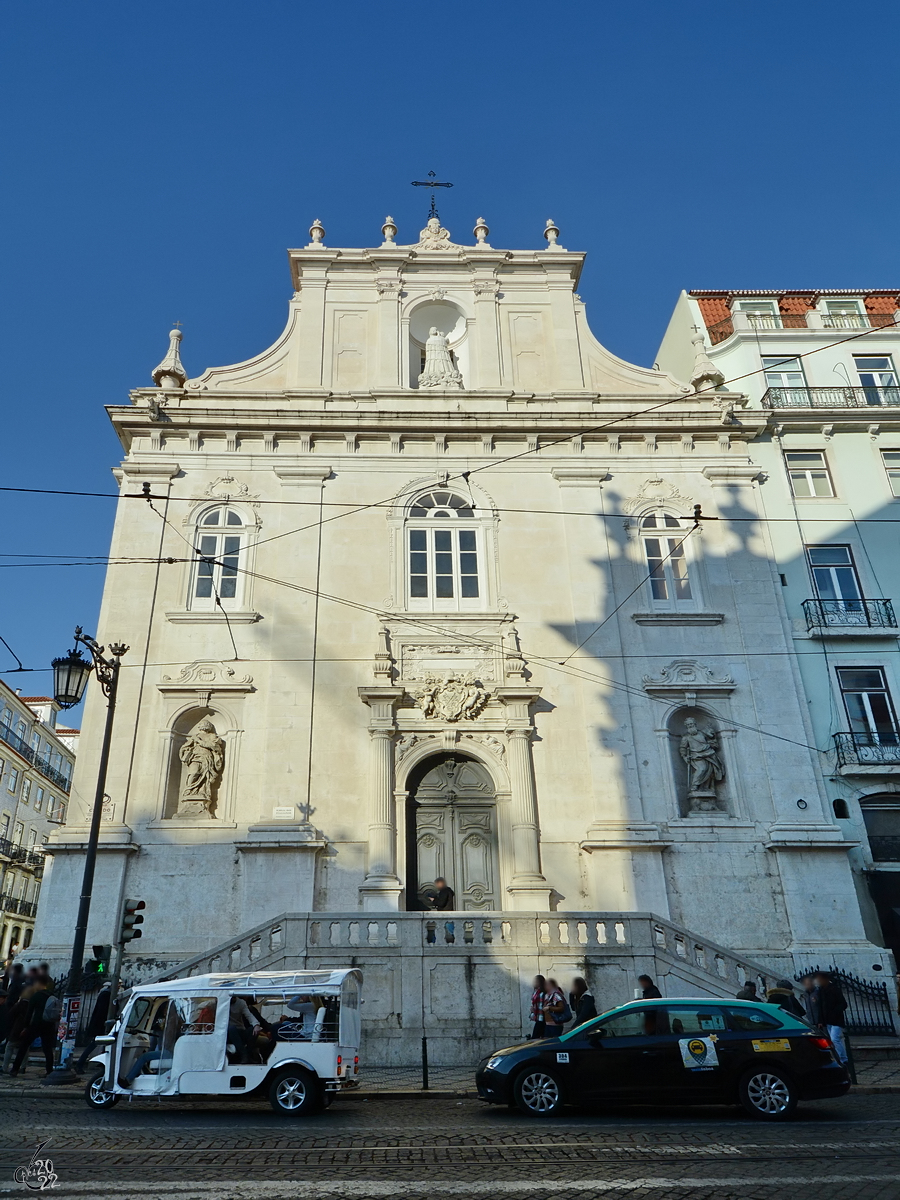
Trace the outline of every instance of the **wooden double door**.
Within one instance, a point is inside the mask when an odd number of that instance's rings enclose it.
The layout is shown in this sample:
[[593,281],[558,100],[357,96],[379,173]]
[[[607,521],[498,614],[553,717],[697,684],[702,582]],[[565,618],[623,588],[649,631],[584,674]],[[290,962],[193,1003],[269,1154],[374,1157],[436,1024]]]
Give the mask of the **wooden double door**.
[[496,805],[493,784],[486,770],[473,760],[449,756],[436,762],[421,779],[411,799],[414,805],[417,884],[419,888],[442,876],[455,893],[455,907],[459,910],[491,910],[501,907],[497,843]]

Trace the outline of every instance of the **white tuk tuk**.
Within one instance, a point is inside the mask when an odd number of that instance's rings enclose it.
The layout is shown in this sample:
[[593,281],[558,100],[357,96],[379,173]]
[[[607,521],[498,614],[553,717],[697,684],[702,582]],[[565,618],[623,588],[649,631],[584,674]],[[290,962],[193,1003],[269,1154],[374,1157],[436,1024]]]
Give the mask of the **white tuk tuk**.
[[121,1098],[181,1096],[258,1096],[266,1093],[275,1112],[291,1116],[306,1115],[327,1106],[340,1090],[358,1086],[362,972],[351,969],[330,971],[230,973],[204,975],[135,987],[119,1020],[107,1036],[99,1038],[93,1061],[102,1068],[86,1086],[85,1099],[93,1108],[111,1108]]

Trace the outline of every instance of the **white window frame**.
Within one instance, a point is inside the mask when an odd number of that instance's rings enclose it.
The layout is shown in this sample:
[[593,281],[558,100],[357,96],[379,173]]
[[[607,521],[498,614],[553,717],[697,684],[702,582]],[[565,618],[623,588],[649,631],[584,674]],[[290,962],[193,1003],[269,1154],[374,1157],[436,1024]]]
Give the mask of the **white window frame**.
[[783,329],[782,315],[775,299],[764,299],[756,300],[744,299],[736,301],[736,306],[731,309],[746,316],[750,327],[754,329]]
[[21,798],[20,796],[21,803],[28,805],[30,802],[30,795],[33,783],[32,779],[26,777],[23,781],[22,787]]
[[[849,727],[852,726],[853,720],[845,699],[849,695],[857,695],[863,697],[862,704],[865,714],[866,730],[850,731],[870,736],[876,739],[883,737],[888,744],[893,744],[897,740],[898,726],[896,711],[887,674],[883,666],[853,666],[849,665],[836,668],[835,674],[842,703]],[[884,685],[880,688],[857,689],[844,687],[841,676],[843,670],[852,670],[878,672]],[[870,695],[884,695],[892,729],[889,731],[877,731],[877,721],[871,706]]]
[[42,810],[45,796],[45,789],[39,785],[36,789],[35,798],[33,802],[33,807],[35,812],[41,812]]
[[[784,451],[784,461],[790,490],[794,498],[802,500],[825,500],[835,498],[836,493],[830,467],[825,452],[820,450],[806,450],[798,448]],[[815,491],[813,474],[817,469],[811,466],[792,466],[789,460],[791,454],[814,455],[819,456],[830,490],[827,494],[819,493]],[[808,495],[798,494],[794,486],[794,473],[804,476],[810,491]]]
[[[496,605],[497,590],[495,545],[496,521],[493,512],[467,489],[437,482],[425,485],[418,490],[413,500],[393,516],[395,543],[395,585],[407,612],[458,613],[491,611]],[[448,531],[451,535],[453,597],[435,596],[436,555],[448,551],[436,551],[434,534]],[[422,516],[414,511],[422,508],[422,499],[450,493],[472,511],[472,516]],[[461,555],[475,553],[477,563],[478,597],[461,596]],[[412,596],[411,557],[414,552],[427,555],[428,596]],[[459,533],[474,533],[474,551],[459,548]],[[412,534],[426,533],[426,550],[413,550]],[[427,508],[426,512],[457,511],[449,504]]]
[[[700,592],[697,578],[696,561],[689,548],[692,524],[679,513],[663,508],[655,508],[641,513],[637,520],[637,531],[640,544],[642,569],[648,576],[646,583],[646,594],[653,610],[663,612],[694,612],[700,609]],[[652,559],[648,543],[658,540],[660,553],[652,558],[664,558],[656,578],[650,577]],[[680,578],[686,582],[690,593],[690,598],[676,596]],[[653,594],[660,590],[659,583],[664,585],[666,597]],[[684,574],[679,577],[677,563],[682,563]],[[673,546],[680,542],[681,546],[675,554],[671,553]],[[656,527],[646,523],[651,519],[656,519]]]
[[[862,600],[864,595],[851,546],[845,543],[825,544],[807,544],[805,548],[810,574],[817,599],[828,601],[849,602]],[[819,551],[830,552],[835,559],[840,551],[846,551],[847,563],[813,563],[813,553]],[[836,572],[840,570],[849,571],[856,589],[855,594],[851,596],[843,595],[839,577]],[[818,572],[827,572],[830,578],[833,592],[833,596],[823,596],[820,590]]]
[[[202,539],[215,539],[216,547],[204,551],[210,558],[219,560],[212,565],[212,585],[208,597],[196,595],[201,576],[206,573],[207,565],[197,558],[190,566],[186,608],[193,612],[241,611],[246,608],[249,592],[249,553],[251,544],[255,543],[258,527],[255,521],[249,518],[244,506],[223,500],[203,507],[194,517],[192,545],[198,553],[204,546]],[[220,563],[225,557],[225,538],[238,537],[237,572],[230,577]],[[206,525],[211,514],[217,511],[221,514],[219,524]],[[230,512],[240,517],[241,525],[227,523]],[[223,594],[232,578],[234,582],[235,596]],[[221,608],[216,597],[217,592],[221,602]]]
[[849,297],[845,299],[838,297],[822,298],[820,310],[824,327],[834,329],[866,329],[871,326],[861,300],[857,297]]
[[[892,493],[895,498],[900,498],[900,450],[883,450],[881,453],[882,461]],[[888,455],[894,456],[894,464],[888,461]]]
[[6,790],[11,794],[16,794],[20,775],[20,770],[14,767],[10,766]]
[[[886,398],[884,392],[893,393],[887,399],[892,406],[900,397],[900,381],[891,353],[879,354],[867,353],[869,354],[853,354],[853,361],[859,387],[864,390],[866,403],[874,407],[883,406]],[[860,361],[882,359],[888,364],[884,369],[859,367]],[[864,374],[875,376],[880,374],[883,379],[879,382],[866,383],[863,379]],[[885,382],[883,377],[887,375],[892,377],[891,382]]]

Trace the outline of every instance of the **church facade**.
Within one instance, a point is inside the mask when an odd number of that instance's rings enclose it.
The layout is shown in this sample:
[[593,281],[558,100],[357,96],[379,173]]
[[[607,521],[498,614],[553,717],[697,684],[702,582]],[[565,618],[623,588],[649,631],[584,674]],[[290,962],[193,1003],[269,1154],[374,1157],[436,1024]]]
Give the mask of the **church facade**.
[[[540,250],[495,249],[481,220],[464,246],[432,219],[414,244],[402,244],[389,217],[376,246],[333,249],[317,221],[304,248],[288,252],[294,292],[282,337],[252,360],[187,376],[177,329],[150,386],[107,409],[123,447],[112,558],[134,560],[109,568],[98,638],[126,642],[89,941],[113,941],[124,896],[147,901],[143,938],[127,952],[124,978],[166,969],[286,912],[371,922],[425,909],[433,880],[446,878],[461,922],[650,914],[783,970],[825,959],[867,971],[886,954],[866,938],[848,859],[850,845],[826,795],[763,510],[764,477],[753,446],[767,415],[716,389],[701,345],[689,380],[632,365],[610,354],[591,333],[577,288],[585,255],[564,249],[551,221]],[[74,813],[46,847],[53,857],[34,940],[42,955],[63,958],[74,919],[89,814]],[[103,698],[90,694],[76,775],[86,795],[95,776],[103,721]],[[537,969],[537,952],[520,960],[523,976]]]

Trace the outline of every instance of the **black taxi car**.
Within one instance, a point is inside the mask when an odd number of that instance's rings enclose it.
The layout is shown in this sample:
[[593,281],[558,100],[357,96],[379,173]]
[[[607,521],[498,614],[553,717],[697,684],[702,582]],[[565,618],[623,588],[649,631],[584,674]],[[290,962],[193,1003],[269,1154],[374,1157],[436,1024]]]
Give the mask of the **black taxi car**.
[[802,1020],[769,1003],[716,999],[668,998],[627,1003],[557,1037],[528,1042],[498,1051],[481,1062],[475,1078],[479,1097],[487,1103],[517,1105],[525,1114],[543,1117],[554,1115],[566,1103],[613,1102],[619,1104],[741,1104],[751,1115],[768,1120],[786,1119],[793,1113],[798,1101],[842,1096],[851,1088],[848,1074],[828,1040]]

